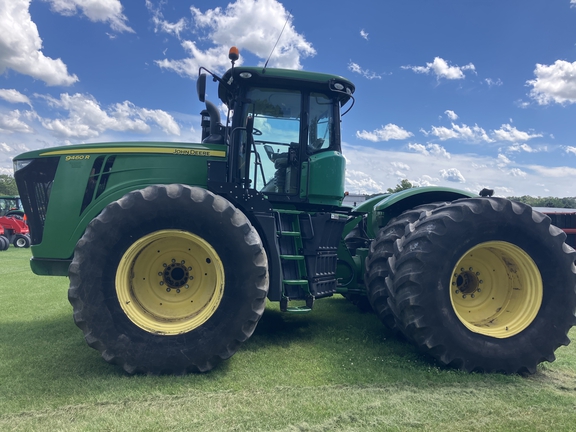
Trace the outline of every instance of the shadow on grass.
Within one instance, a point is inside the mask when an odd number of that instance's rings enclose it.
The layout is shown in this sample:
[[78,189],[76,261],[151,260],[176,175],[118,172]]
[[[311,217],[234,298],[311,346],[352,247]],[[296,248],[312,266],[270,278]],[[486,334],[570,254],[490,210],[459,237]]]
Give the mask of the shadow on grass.
[[128,376],[122,369],[103,360],[99,352],[87,346],[81,332],[74,324],[71,316],[63,312],[52,319],[3,324],[0,333],[0,391],[26,398],[58,392],[57,386],[63,387],[62,393],[79,391],[82,386],[108,391],[107,386],[114,386],[143,388],[170,385],[177,387],[191,385],[196,388],[242,388],[256,385],[254,377],[260,376],[263,386],[270,381],[283,386],[295,381],[313,384],[384,384],[442,382],[462,379],[461,373],[436,367],[428,358],[419,354],[411,344],[396,339],[373,314],[362,313],[346,300],[334,298],[318,302],[312,314],[294,315],[280,312],[275,305],[269,305],[253,336],[244,344],[233,358],[220,364],[209,374],[192,374],[185,377],[165,377]]

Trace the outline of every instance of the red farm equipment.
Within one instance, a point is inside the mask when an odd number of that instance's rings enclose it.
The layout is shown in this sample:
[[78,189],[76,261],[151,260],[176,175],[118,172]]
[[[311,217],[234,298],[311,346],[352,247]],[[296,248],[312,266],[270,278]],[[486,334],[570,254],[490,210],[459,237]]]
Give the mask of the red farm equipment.
[[25,220],[17,216],[2,216],[0,219],[0,250],[4,250],[8,249],[9,245],[12,244],[16,247],[21,248],[26,248],[30,247],[30,238],[28,225]]

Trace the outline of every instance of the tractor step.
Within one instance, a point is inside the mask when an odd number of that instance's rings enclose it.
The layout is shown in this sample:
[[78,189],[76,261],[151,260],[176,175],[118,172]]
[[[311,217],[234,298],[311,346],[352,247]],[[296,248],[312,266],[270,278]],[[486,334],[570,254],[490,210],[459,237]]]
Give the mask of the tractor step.
[[285,260],[296,261],[304,260],[306,258],[302,255],[280,255],[280,258]]
[[306,300],[306,305],[300,306],[289,307],[288,305],[290,300],[288,297],[283,297],[280,301],[280,308],[281,312],[298,313],[307,313],[312,311],[314,305],[315,299],[314,297],[308,297]]
[[298,307],[288,307],[285,311],[285,312],[292,313],[300,313],[300,314],[304,313],[308,313],[312,311],[312,309],[305,306],[302,306]]
[[290,285],[308,285],[308,280],[283,280],[283,284]]

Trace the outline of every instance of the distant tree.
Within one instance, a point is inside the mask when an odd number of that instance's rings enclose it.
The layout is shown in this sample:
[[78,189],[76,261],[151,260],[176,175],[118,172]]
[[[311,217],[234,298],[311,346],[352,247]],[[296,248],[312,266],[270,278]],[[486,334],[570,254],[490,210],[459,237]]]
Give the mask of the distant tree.
[[18,192],[15,180],[12,176],[4,174],[0,174],[0,195],[18,195]]
[[544,207],[567,208],[576,209],[576,197],[567,197],[563,198],[551,197],[532,197],[527,195],[519,197],[509,197],[509,199],[527,204],[533,207]]
[[394,189],[390,188],[386,189],[388,193],[394,193],[398,192],[415,187],[412,183],[407,180],[409,179],[403,179],[399,185],[398,183]]

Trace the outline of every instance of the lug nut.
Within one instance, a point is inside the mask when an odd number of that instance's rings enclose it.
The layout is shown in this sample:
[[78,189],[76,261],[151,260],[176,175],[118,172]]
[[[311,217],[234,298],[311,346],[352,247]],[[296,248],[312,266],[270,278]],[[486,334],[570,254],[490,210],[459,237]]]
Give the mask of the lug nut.
[[465,299],[466,299],[466,294],[462,295],[462,298]]
[[475,294],[471,294],[471,298],[475,298]]
[[473,271],[473,267],[469,267],[469,271]]
[[164,281],[160,281],[160,283],[159,283],[161,286],[164,285]]
[[171,290],[171,288],[167,287],[166,290],[166,292],[170,292]]
[[180,293],[180,289],[176,289],[176,293]]
[[460,292],[461,291],[457,290],[456,289],[455,294],[459,294]]
[[186,283],[185,288],[187,288],[188,290],[189,286],[188,283],[187,285]]

